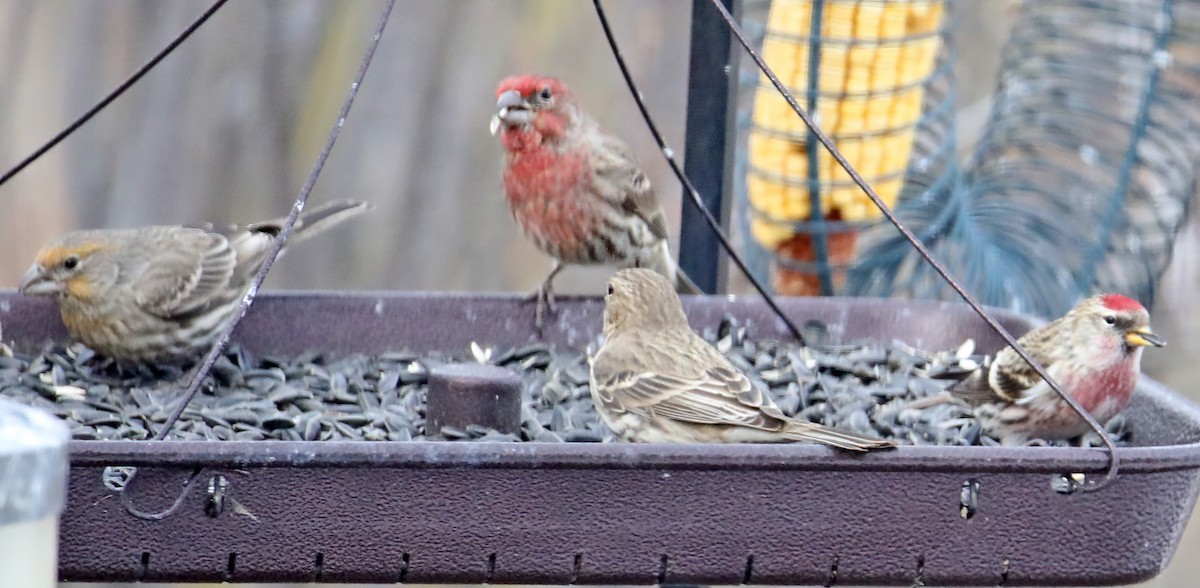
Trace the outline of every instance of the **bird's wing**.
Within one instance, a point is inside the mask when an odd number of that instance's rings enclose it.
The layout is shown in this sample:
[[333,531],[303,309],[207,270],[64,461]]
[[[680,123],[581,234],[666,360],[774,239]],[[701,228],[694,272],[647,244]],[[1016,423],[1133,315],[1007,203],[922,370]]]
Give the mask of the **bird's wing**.
[[[1044,382],[1031,365],[1022,359],[1010,348],[1002,351],[998,356],[995,364],[990,371],[988,380],[994,393],[1004,399],[1015,402],[1019,402],[1027,397],[1039,395],[1045,387]],[[1046,368],[1045,360],[1040,360]]]
[[769,430],[782,429],[782,416],[747,378],[730,365],[710,365],[693,370],[676,370],[687,373],[664,374],[651,371],[623,369],[630,362],[608,361],[601,353],[593,363],[594,386],[601,401],[610,409],[645,416],[657,416],[699,424],[724,425],[737,425]]
[[993,402],[1021,402],[1041,394],[1048,388],[1034,369],[1009,347],[999,352],[993,361],[985,365],[965,379],[949,388],[950,392],[968,403],[976,405]]
[[765,403],[762,393],[743,375],[735,371],[730,373],[719,368],[709,370],[702,381],[693,382],[685,391],[665,399],[652,407],[653,413],[678,420],[704,424],[737,425],[766,430],[782,430],[784,416],[771,405]]
[[947,391],[955,397],[971,405],[985,404],[1003,400],[990,386],[987,379],[988,369],[984,366],[977,370],[968,377],[947,387]]
[[[182,318],[205,309],[216,299],[227,299],[231,294],[229,290],[243,285],[260,267],[281,228],[284,218],[243,226],[216,226],[209,224],[187,227],[163,227],[153,237],[156,247],[154,262],[147,265],[134,279],[137,304],[146,312],[165,318]],[[338,200],[301,214],[297,222],[290,244],[303,237],[314,235],[367,209],[367,203],[348,200]]]
[[171,227],[159,234],[159,249],[155,251],[153,260],[136,278],[133,284],[136,304],[147,312],[165,318],[180,318],[204,309],[213,299],[225,296],[237,262],[237,256],[225,236],[197,229]]
[[641,169],[636,159],[625,144],[615,137],[600,132],[593,149],[592,166],[599,185],[612,187],[608,194],[602,196],[614,200],[627,214],[641,218],[650,228],[653,234],[660,239],[666,239],[668,235],[665,217],[649,179]]

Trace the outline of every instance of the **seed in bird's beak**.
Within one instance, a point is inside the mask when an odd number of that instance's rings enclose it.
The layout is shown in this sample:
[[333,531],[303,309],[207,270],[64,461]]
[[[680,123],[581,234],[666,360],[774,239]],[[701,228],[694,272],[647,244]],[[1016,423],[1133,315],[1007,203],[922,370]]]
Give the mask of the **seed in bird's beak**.
[[533,113],[519,92],[510,89],[499,96],[496,104],[497,112],[492,122],[492,131],[494,136],[502,124],[510,127],[519,127],[533,124]]
[[28,296],[51,295],[56,294],[58,290],[57,284],[44,274],[44,270],[40,265],[34,264],[24,275],[19,286],[19,291],[24,295]]

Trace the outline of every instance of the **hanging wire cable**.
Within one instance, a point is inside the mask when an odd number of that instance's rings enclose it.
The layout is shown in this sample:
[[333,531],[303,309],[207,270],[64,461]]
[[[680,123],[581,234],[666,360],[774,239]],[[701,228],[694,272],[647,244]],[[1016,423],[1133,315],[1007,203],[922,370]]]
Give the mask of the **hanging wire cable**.
[[178,47],[206,22],[218,10],[229,0],[218,0],[152,58],[99,102],[34,152],[0,176],[0,187],[81,127],[136,83]]
[[771,309],[784,323],[790,333],[802,346],[805,342],[802,333],[753,274],[747,265],[733,247],[729,239],[724,233],[717,220],[704,204],[697,190],[675,160],[674,151],[669,147],[650,114],[626,64],[613,34],[600,0],[593,0],[597,15],[615,59],[627,85],[650,131],[673,172],[688,193],[691,202],[703,216],[706,222],[718,238],[722,246],[740,271],[760,294]]
[[[178,400],[175,408],[156,434],[154,440],[161,441],[169,435],[170,431],[201,387],[215,362],[228,342],[232,332],[246,313],[256,297],[258,290],[291,233],[294,225],[318,179],[337,140],[374,56],[393,9],[395,0],[387,0],[366,49],[357,72],[326,141],[306,181],[300,190],[295,202],[263,264],[252,280],[237,310],[201,363],[195,370],[185,391]],[[132,508],[128,501],[123,502],[127,512],[139,518],[157,521],[173,512],[182,498],[177,498],[176,504],[163,513],[144,513]],[[126,488],[136,475],[136,470],[131,472],[126,483]]]
[[917,237],[901,223],[892,211],[849,163],[837,148],[812,120],[761,57],[751,46],[737,22],[719,0],[710,0],[736,38],[792,109],[803,121],[815,137],[904,237],[935,270],[966,302],[1023,360],[1027,362],[1061,399],[1069,405],[1099,436],[1105,445],[1108,461],[1104,477],[1100,481],[1086,483],[1081,489],[1088,492],[1102,489],[1114,479],[1118,472],[1118,461],[1115,445],[1105,428],[1056,382],[1036,360],[951,276],[946,268],[934,257]]
[[170,430],[202,385],[213,365],[228,342],[232,332],[244,316],[257,295],[258,290],[286,242],[340,134],[388,22],[395,0],[387,0],[356,74],[332,128],[314,166],[299,193],[294,204],[262,265],[254,276],[237,310],[192,376],[190,383],[175,409],[155,436],[155,440],[162,440],[169,434]]

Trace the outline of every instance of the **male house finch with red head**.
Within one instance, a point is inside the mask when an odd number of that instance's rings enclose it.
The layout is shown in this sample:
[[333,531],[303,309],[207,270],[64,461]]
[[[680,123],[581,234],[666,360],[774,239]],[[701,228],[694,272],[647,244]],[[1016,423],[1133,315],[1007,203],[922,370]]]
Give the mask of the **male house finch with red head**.
[[[1018,341],[1076,401],[1100,423],[1104,423],[1119,413],[1128,403],[1139,375],[1142,351],[1145,346],[1162,347],[1166,342],[1150,331],[1148,311],[1137,301],[1119,294],[1102,294],[1084,300],[1062,317],[1021,337]],[[998,437],[1005,445],[1020,445],[1031,439],[1071,439],[1086,432],[1089,427],[1012,348],[1004,348],[992,361],[949,389],[950,394],[973,405],[982,429]]]
[[[57,296],[63,321],[72,336],[99,353],[117,360],[144,362],[169,359],[183,359],[211,345],[233,315],[253,275],[259,270],[285,219],[278,219],[245,226],[222,228],[205,227],[155,226],[132,229],[82,230],[66,234],[42,249],[20,283],[22,294]],[[288,245],[317,233],[368,208],[364,202],[337,201],[299,216]]]
[[593,400],[606,425],[619,437],[627,441],[682,443],[807,441],[853,451],[892,447],[894,443],[844,432],[785,416],[775,404],[713,347],[692,331],[670,282],[661,275],[643,268],[620,269],[609,282],[604,319],[605,342],[591,360],[590,384]]
[[497,113],[492,121],[492,134],[498,133],[507,156],[503,177],[506,199],[518,224],[535,245],[555,259],[554,267],[537,292],[537,325],[540,329],[545,308],[555,310],[552,280],[565,264],[604,264],[645,267],[663,274],[682,293],[698,293],[698,289],[677,268],[668,250],[666,221],[649,181],[624,143],[603,131],[579,106],[573,94],[558,79],[525,74],[503,80],[497,90]]

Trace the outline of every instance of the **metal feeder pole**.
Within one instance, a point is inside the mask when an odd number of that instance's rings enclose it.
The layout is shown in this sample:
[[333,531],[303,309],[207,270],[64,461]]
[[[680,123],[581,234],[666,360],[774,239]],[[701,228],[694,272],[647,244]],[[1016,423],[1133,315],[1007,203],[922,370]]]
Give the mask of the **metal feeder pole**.
[[[693,0],[692,9],[686,125],[684,172],[692,181],[708,209],[727,227],[729,223],[729,212],[724,195],[731,193],[735,138],[737,79],[737,52],[732,51],[731,35],[720,15],[707,0]],[[719,272],[721,255],[719,241],[707,226],[701,213],[688,203],[689,198],[685,193],[681,219],[680,266],[704,293],[715,293],[725,286]],[[721,0],[734,16],[740,16],[742,0]]]

